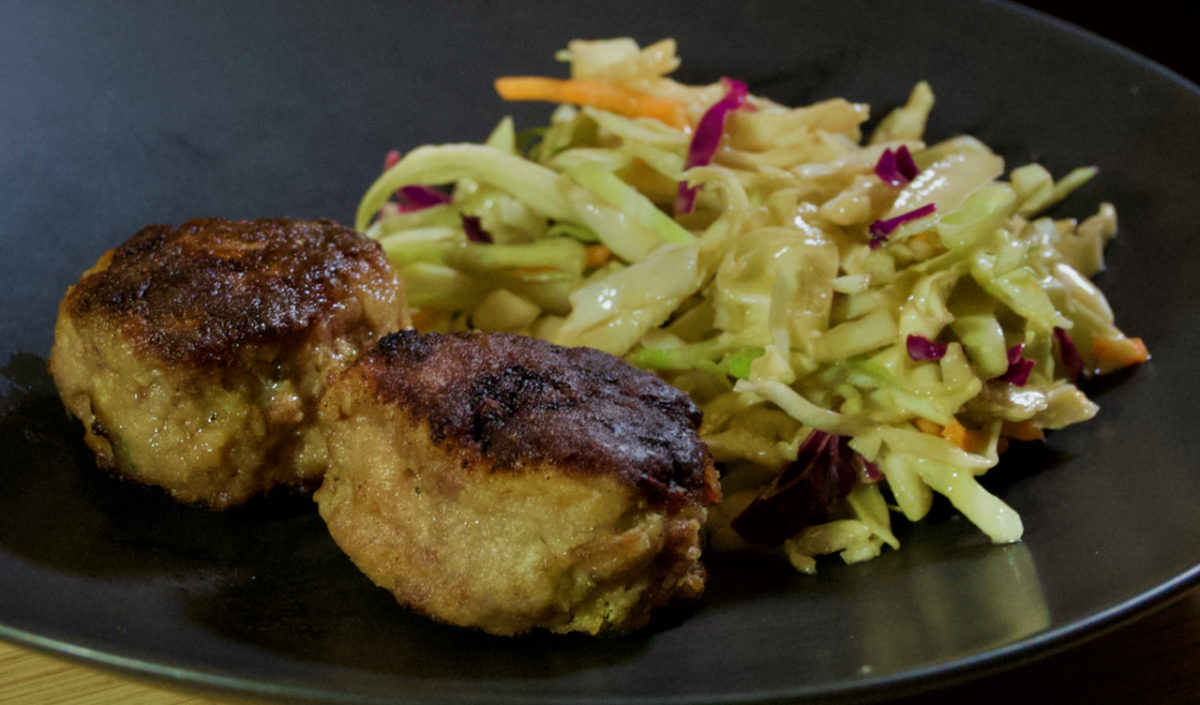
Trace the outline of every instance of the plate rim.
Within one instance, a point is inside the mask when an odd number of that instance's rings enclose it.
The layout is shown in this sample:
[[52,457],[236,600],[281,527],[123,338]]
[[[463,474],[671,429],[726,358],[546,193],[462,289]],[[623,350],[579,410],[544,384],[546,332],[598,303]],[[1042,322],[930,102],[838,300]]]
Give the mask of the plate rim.
[[[496,703],[568,703],[572,705],[693,705],[699,703],[734,705],[783,702],[798,698],[835,698],[840,702],[877,702],[886,698],[909,697],[1014,669],[1107,634],[1170,604],[1200,587],[1200,556],[1188,568],[1117,603],[1054,628],[1028,635],[1006,644],[950,659],[882,675],[763,691],[730,692],[717,695],[607,695],[515,694],[482,692],[488,681],[477,681],[470,693],[435,693],[436,687],[387,696],[333,691],[284,679],[265,680],[151,659],[133,657],[0,623],[0,639],[16,646],[94,666],[130,678],[161,684],[168,688],[220,695],[238,695],[306,702],[395,704],[463,702]],[[1165,79],[1186,92],[1200,105],[1200,86],[1178,72],[1108,38],[1043,11],[1008,0],[975,0],[975,2],[1018,14],[1090,44]]]
[[566,696],[559,694],[484,694],[478,686],[467,693],[448,692],[432,683],[427,693],[401,692],[392,697],[335,691],[280,679],[263,680],[123,655],[1,624],[0,637],[10,644],[103,669],[112,673],[178,690],[194,691],[200,694],[265,698],[279,701],[368,705],[471,703],[562,705],[737,705],[784,703],[800,698],[867,704],[902,697],[911,697],[1009,671],[1105,635],[1166,606],[1200,588],[1200,561],[1170,579],[1112,606],[1056,628],[1040,632],[999,647],[924,666],[854,681],[843,680],[766,691],[732,692],[697,699],[694,695]]

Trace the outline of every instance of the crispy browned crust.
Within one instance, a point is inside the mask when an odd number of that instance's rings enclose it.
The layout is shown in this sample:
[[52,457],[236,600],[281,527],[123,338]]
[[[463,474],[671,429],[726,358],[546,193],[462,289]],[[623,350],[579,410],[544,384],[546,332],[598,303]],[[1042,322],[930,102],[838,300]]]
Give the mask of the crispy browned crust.
[[530,466],[549,464],[569,473],[607,474],[636,489],[652,503],[661,505],[708,504],[719,499],[719,491],[709,452],[695,432],[702,414],[684,393],[613,355],[586,348],[566,348],[522,336],[473,332],[445,335],[404,331],[387,336],[354,366],[372,382],[379,401],[404,407],[415,419],[428,423],[433,443],[477,453],[482,462],[471,465],[495,472],[519,472]]
[[210,367],[234,363],[242,346],[265,343],[305,329],[344,298],[351,287],[394,285],[373,273],[391,271],[379,244],[350,229],[329,221],[195,219],[175,229],[164,225],[147,226],[113,251],[107,267],[95,269],[72,288],[62,306],[71,317],[101,316],[118,323],[135,350],[166,362]]

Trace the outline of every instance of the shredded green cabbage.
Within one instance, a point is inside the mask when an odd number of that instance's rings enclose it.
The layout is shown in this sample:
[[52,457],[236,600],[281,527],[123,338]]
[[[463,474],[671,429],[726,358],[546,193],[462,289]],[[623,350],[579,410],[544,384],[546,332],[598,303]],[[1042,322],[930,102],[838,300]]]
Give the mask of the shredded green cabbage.
[[[473,327],[535,335],[559,344],[596,347],[658,373],[690,394],[706,413],[700,432],[722,467],[726,501],[710,513],[710,532],[717,549],[743,547],[728,523],[789,462],[812,429],[851,437],[850,448],[878,466],[882,481],[862,480],[822,523],[802,530],[778,548],[798,569],[812,571],[816,554],[837,553],[848,562],[864,561],[900,544],[890,526],[894,512],[917,522],[940,494],[995,542],[1017,541],[1023,532],[1019,515],[977,481],[998,462],[1007,437],[1073,424],[1095,415],[1096,406],[1067,379],[1055,353],[1054,330],[1069,332],[1089,370],[1110,368],[1097,351],[1137,347],[1116,328],[1106,300],[1088,277],[1103,268],[1103,246],[1116,232],[1115,210],[1108,203],[1083,223],[1042,214],[1097,173],[1088,166],[1057,180],[1042,166],[1030,163],[1005,174],[1005,161],[980,141],[963,135],[927,146],[924,131],[935,94],[923,81],[863,142],[868,106],[837,99],[793,109],[756,95],[730,117],[713,163],[683,171],[691,133],[651,119],[618,115],[589,107],[559,106],[547,127],[519,132],[504,118],[485,142],[415,148],[371,185],[358,208],[357,227],[379,240],[405,282],[421,328],[445,331]],[[691,87],[665,77],[679,65],[671,39],[643,48],[630,40],[574,41],[560,55],[576,78],[601,81],[676,102],[694,122],[725,93],[720,83]],[[386,206],[396,189],[413,184],[453,186],[453,203],[410,213]],[[909,149],[920,172],[902,188],[885,183],[873,171],[884,150]],[[902,224],[877,250],[868,246],[870,225],[932,204],[933,214]],[[1021,342],[1034,367],[1024,387],[1004,381],[1009,348]],[[905,351],[909,334],[948,344],[942,359],[913,361]],[[673,216],[672,205],[681,181],[699,186],[694,212]],[[459,215],[478,216],[496,244],[467,242]]]

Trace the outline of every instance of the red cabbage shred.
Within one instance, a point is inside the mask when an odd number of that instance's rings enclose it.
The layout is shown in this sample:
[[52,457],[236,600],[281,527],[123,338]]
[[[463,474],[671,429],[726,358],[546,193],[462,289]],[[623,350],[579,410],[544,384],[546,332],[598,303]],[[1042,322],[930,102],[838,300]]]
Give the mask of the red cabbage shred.
[[411,185],[400,188],[398,193],[410,203],[413,210],[451,203],[453,198],[444,192],[425,186]]
[[948,344],[935,342],[923,336],[917,335],[909,335],[906,340],[906,347],[909,357],[915,361],[940,360],[946,353],[948,349]]
[[1035,364],[1034,360],[1021,357],[1026,343],[1019,343],[1009,348],[1007,352],[1008,366],[1006,372],[996,379],[1008,382],[1018,387],[1026,386],[1030,374]]
[[[729,113],[744,105],[748,96],[748,88],[745,83],[734,79],[722,78],[722,83],[727,87],[727,93],[722,99],[710,107],[702,117],[690,142],[684,170],[709,164],[715,155],[721,139]],[[676,214],[693,212],[697,188],[688,185],[686,181],[679,184],[675,208]]]
[[936,204],[931,203],[921,207],[887,220],[876,220],[869,227],[868,231],[870,236],[869,245],[872,250],[881,247],[891,233],[905,223],[925,217],[936,212]]
[[910,182],[919,174],[919,170],[906,146],[901,146],[895,151],[887,148],[881,156],[874,169],[877,176],[884,182],[890,185],[898,187],[906,185]]
[[[452,202],[452,197],[448,194],[430,187],[417,185],[403,186],[396,192],[396,196],[405,202],[396,204],[396,212],[410,212]],[[385,155],[384,166],[385,172],[395,166],[401,159],[401,153],[396,150],[391,150]]]
[[462,226],[468,240],[472,242],[487,244],[494,244],[494,237],[481,226],[481,219],[477,216],[461,214],[461,218]]
[[1057,346],[1059,356],[1069,381],[1075,383],[1084,370],[1085,364],[1073,341],[1065,330],[1060,327],[1054,327],[1053,332],[1054,340]]
[[748,543],[776,546],[806,527],[827,520],[829,508],[848,494],[858,481],[877,482],[882,477],[878,467],[849,447],[849,437],[813,430],[798,448],[797,459],[787,466],[774,481],[731,522],[731,527]]

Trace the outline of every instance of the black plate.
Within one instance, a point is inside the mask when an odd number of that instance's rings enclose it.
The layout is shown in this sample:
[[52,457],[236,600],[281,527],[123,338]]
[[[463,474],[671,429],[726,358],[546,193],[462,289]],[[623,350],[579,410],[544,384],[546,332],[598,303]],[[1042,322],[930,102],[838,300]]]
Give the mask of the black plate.
[[[6,4],[0,30],[0,259],[2,269],[0,454],[0,636],[152,676],[262,695],[361,702],[759,702],[805,695],[872,699],[926,687],[1033,655],[1104,626],[1194,582],[1200,569],[1197,397],[1200,145],[1200,97],[1191,85],[1112,45],[1009,6],[958,2],[638,2],[587,4],[424,3],[405,6],[309,2],[254,5],[197,3]],[[561,72],[550,57],[573,36],[678,37],[687,82],[740,76],[755,90],[789,105],[840,95],[884,109],[903,100],[915,80],[930,79],[939,97],[928,135],[976,134],[1017,165],[1036,157],[1056,173],[1095,163],[1103,172],[1057,212],[1085,216],[1104,200],[1118,204],[1123,232],[1109,250],[1111,268],[1100,277],[1123,326],[1148,341],[1154,361],[1093,388],[1103,408],[1097,421],[1052,435],[1048,445],[1019,448],[987,480],[1026,521],[1025,542],[996,548],[949,511],[901,532],[904,548],[858,567],[825,562],[816,578],[760,561],[713,558],[711,591],[694,611],[665,615],[647,631],[622,639],[536,636],[502,640],[429,623],[402,610],[343,559],[306,501],[268,503],[220,515],[190,509],[98,474],[44,372],[57,299],[98,254],[150,222],[177,223],[196,215],[328,217],[348,221],[388,148],[483,138],[499,115],[511,111],[525,127],[545,120],[546,106],[504,106],[490,90],[496,74]]]

